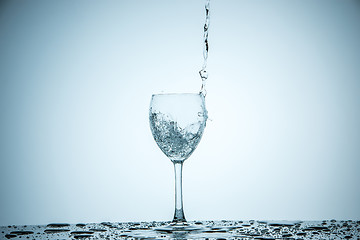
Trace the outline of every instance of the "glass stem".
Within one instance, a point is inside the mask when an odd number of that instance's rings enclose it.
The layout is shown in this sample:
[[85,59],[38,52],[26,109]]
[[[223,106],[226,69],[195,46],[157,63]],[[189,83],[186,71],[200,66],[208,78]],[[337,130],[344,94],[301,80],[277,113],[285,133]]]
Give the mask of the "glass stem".
[[179,223],[186,222],[183,209],[182,190],[182,168],[183,162],[174,162],[175,178],[175,212],[173,220],[173,223]]

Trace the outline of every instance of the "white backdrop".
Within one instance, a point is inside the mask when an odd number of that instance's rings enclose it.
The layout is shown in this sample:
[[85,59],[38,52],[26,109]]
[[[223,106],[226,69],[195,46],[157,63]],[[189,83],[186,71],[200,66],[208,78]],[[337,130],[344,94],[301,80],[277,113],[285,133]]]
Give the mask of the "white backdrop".
[[[177,1],[154,0],[120,1],[2,1],[0,7],[0,225],[19,224],[45,224],[51,222],[86,222],[172,220],[174,204],[174,176],[172,164],[159,149],[152,138],[148,121],[148,110],[151,94],[161,92],[197,92],[200,88],[199,70],[202,64],[202,39],[204,19],[204,1],[183,0]],[[360,5],[358,1],[327,0],[259,1],[212,0],[211,5],[208,95],[206,101],[210,119],[198,148],[184,165],[184,207],[187,220],[252,219],[264,220],[281,219],[359,219],[360,215],[360,147]]]

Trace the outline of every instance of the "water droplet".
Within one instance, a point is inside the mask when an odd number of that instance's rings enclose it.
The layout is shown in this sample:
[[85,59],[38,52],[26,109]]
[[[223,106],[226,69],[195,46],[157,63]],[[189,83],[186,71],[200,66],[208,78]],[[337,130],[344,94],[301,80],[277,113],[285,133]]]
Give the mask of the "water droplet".
[[67,223],[50,223],[52,224],[48,224],[47,227],[67,227],[71,225]]
[[95,232],[89,231],[73,231],[69,234],[92,234]]
[[33,234],[35,232],[31,231],[13,231],[9,234],[23,235]]
[[98,232],[106,232],[107,230],[106,229],[92,228],[88,230],[91,230],[89,231]]
[[64,232],[68,232],[71,230],[67,229],[45,229],[44,232],[47,233],[57,233]]
[[8,239],[9,239],[17,237],[17,235],[13,234],[7,234],[4,236]]
[[76,239],[79,239],[92,238],[93,236],[94,235],[84,234],[82,235],[76,235],[72,236]]

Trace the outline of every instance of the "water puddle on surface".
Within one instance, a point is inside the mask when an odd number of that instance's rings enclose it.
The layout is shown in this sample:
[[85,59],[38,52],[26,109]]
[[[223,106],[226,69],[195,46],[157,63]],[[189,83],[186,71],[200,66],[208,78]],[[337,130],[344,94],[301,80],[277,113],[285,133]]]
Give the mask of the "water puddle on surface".
[[53,224],[37,226],[8,226],[0,227],[0,239],[37,239],[41,240],[70,239],[104,239],[108,240],[123,239],[256,239],[260,240],[281,239],[301,239],[305,240],[312,239],[360,239],[360,221],[354,221],[350,220],[344,221],[329,220],[319,221],[255,221],[193,221],[189,223],[200,228],[200,230],[187,232],[178,231],[170,232],[161,232],[153,229],[162,226],[166,226],[170,222],[143,222],[113,223],[65,224]]

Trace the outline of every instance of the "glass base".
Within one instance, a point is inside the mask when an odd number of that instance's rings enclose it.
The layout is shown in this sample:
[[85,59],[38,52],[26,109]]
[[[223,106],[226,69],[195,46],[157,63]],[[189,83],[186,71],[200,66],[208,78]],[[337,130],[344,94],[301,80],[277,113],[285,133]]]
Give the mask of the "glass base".
[[162,232],[168,232],[166,233],[177,232],[184,232],[197,231],[202,230],[202,228],[198,226],[190,224],[186,222],[183,222],[179,223],[170,223],[169,225],[165,226],[158,227],[154,228],[154,230]]

